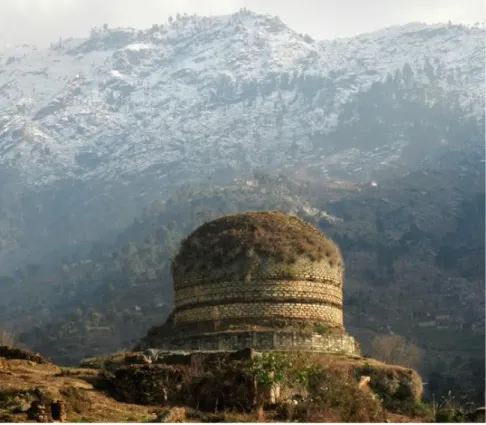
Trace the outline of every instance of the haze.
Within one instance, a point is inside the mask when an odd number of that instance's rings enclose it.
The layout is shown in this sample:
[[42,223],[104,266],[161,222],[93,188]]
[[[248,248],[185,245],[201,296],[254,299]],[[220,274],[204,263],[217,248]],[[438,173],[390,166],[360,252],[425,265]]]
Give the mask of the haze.
[[307,33],[318,39],[326,39],[350,36],[388,26],[404,24],[413,21],[432,23],[436,22],[471,23],[484,20],[484,2],[480,0],[377,0],[373,1],[357,0],[343,0],[337,1],[323,0],[207,0],[83,0],[0,0],[0,45],[25,43],[43,46],[62,38],[87,36],[91,28],[108,23],[110,27],[127,26],[138,28],[147,28],[156,23],[166,22],[169,15],[183,13],[205,15],[236,13],[242,6],[254,11],[277,15],[296,31]]

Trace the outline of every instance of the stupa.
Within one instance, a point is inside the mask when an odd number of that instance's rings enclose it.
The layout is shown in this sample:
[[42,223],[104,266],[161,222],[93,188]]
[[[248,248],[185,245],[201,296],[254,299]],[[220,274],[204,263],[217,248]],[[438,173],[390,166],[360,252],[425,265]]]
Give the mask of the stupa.
[[258,350],[298,350],[359,355],[359,347],[354,338],[346,333],[343,323],[343,286],[344,264],[338,246],[312,225],[294,216],[276,212],[249,212],[225,216],[203,224],[185,239],[172,263],[172,273],[175,295],[175,309],[164,325],[152,328],[140,344],[140,349],[151,348],[172,351],[229,351],[251,348]]

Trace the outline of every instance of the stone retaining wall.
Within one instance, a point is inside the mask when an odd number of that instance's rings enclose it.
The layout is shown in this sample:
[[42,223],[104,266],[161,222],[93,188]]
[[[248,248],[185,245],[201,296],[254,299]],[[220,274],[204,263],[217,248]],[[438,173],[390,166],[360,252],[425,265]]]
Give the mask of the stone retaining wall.
[[263,331],[261,332],[230,332],[209,334],[205,334],[189,337],[174,338],[161,340],[155,348],[162,350],[175,351],[234,351],[248,348],[252,348],[256,350],[267,350],[290,351],[296,350],[329,353],[340,353],[354,355],[359,355],[359,347],[354,338],[344,333],[340,334],[331,333],[322,335],[316,333],[282,332]]

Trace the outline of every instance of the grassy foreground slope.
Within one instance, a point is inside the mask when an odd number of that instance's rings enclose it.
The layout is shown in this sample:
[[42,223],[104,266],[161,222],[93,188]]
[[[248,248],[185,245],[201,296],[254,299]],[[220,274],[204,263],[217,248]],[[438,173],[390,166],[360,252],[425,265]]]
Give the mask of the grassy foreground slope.
[[[31,402],[39,402],[46,407],[46,415],[52,415],[51,403],[61,400],[65,407],[65,421],[72,422],[252,422],[256,421],[275,422],[289,421],[304,422],[315,421],[362,422],[420,422],[431,418],[420,402],[421,378],[412,370],[388,365],[369,359],[353,359],[340,356],[320,356],[305,360],[300,356],[285,356],[273,353],[239,358],[226,354],[215,354],[199,356],[170,355],[160,362],[148,364],[141,354],[126,353],[90,360],[92,367],[62,368],[47,362],[39,356],[27,356],[21,351],[0,347],[0,422],[29,422]],[[303,396],[296,405],[282,396],[274,402],[269,397],[270,376],[283,378],[278,380],[282,393],[288,389]],[[369,386],[360,387],[358,376],[366,371],[371,379]],[[403,414],[406,408],[409,415]]]

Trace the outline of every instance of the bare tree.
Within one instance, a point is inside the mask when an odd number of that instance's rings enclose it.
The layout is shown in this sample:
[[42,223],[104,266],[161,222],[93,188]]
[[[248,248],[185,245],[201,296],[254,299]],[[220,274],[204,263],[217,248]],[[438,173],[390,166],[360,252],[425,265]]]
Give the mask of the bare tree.
[[0,346],[13,346],[15,343],[15,336],[13,333],[9,332],[6,330],[0,330]]
[[414,344],[407,342],[403,336],[394,334],[392,335],[379,335],[374,338],[372,342],[373,357],[386,363],[399,365],[412,368],[417,368],[420,364],[422,354],[420,348]]

